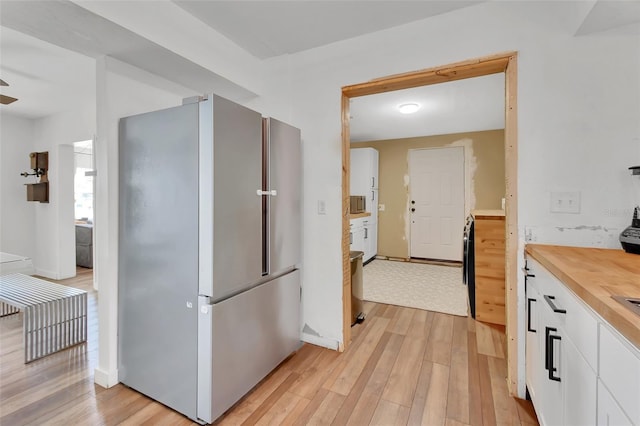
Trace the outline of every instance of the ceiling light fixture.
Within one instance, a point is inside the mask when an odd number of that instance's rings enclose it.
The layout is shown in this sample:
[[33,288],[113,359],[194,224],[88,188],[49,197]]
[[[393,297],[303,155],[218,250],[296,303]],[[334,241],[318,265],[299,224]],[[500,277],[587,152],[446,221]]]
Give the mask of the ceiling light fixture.
[[411,114],[416,112],[420,109],[420,105],[416,103],[404,103],[406,104],[401,104],[397,107],[400,112],[404,114]]

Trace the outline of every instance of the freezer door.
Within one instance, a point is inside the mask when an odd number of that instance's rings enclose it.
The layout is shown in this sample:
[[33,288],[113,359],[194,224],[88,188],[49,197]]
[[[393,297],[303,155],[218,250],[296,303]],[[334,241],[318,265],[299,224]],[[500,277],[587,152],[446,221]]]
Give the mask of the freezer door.
[[289,355],[300,347],[300,272],[296,270],[217,304],[209,305],[206,298],[201,298],[199,312],[198,367],[198,418],[209,423],[214,421],[242,397]]
[[267,141],[268,147],[268,190],[277,191],[268,197],[268,215],[269,219],[268,238],[269,243],[267,256],[269,268],[267,273],[274,275],[292,267],[300,265],[301,259],[301,189],[302,182],[301,163],[301,139],[300,130],[270,117],[267,119],[268,137]]
[[262,196],[256,192],[262,190],[262,118],[260,114],[223,98],[213,95],[206,101],[200,103],[200,203],[200,294],[212,297],[215,302],[239,293],[262,279]]
[[198,236],[198,107],[194,104],[120,119],[119,150],[118,346],[118,362],[119,380],[126,385],[192,418],[196,417],[197,353]]

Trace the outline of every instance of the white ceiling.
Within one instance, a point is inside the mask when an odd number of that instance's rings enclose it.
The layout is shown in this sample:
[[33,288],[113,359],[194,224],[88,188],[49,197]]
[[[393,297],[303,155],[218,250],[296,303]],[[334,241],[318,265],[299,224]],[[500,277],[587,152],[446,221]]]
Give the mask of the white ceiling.
[[206,24],[218,31],[255,56],[262,59],[301,51],[426,18],[480,3],[486,0],[466,1],[462,0],[430,1],[287,1],[211,1],[173,0],[176,4]]
[[[233,91],[236,99],[243,97],[250,98],[254,94],[171,51],[68,0],[26,1],[0,0],[0,77],[12,86],[1,88],[1,93],[19,98],[17,102],[0,108],[0,112],[16,114],[31,118],[44,116],[72,107],[86,91],[96,92],[92,82],[95,74],[91,59],[107,55],[156,74],[198,93],[215,91],[224,96]],[[464,7],[473,7],[483,1],[377,1],[367,0],[345,1],[175,1],[161,0],[186,11],[259,58],[295,52],[445,13]],[[613,31],[621,27],[627,34],[640,27],[639,1],[582,0],[581,25],[566,29],[568,34],[586,35],[601,31]],[[363,129],[375,127],[409,129],[407,117],[400,117],[393,111],[391,115],[401,121],[396,125],[377,126],[384,120],[374,113],[356,113],[353,131],[355,137],[374,138],[372,131],[358,130],[359,119]],[[536,19],[544,19],[544,8],[561,2],[542,3],[526,1],[521,3],[540,9]],[[377,107],[365,105],[364,97],[354,103],[353,112],[361,107],[372,111]],[[369,102],[391,102],[379,94]],[[151,19],[155,1],[146,2]],[[452,101],[457,115],[462,101]],[[371,125],[364,124],[364,116],[373,116]],[[451,102],[446,108],[453,108]]]
[[[351,142],[392,139],[498,129],[504,128],[504,98],[505,94],[504,81],[504,73],[487,76],[360,97],[352,98],[350,105],[350,130]],[[398,111],[397,106],[405,103],[417,103],[422,106],[415,114],[403,114]]]

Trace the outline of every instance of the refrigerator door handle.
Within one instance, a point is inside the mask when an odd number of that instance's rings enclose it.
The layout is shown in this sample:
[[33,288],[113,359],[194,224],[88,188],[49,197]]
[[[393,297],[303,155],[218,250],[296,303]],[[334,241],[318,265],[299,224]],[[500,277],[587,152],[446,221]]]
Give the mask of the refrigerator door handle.
[[259,196],[277,196],[277,190],[261,191],[263,190],[258,189],[255,193]]

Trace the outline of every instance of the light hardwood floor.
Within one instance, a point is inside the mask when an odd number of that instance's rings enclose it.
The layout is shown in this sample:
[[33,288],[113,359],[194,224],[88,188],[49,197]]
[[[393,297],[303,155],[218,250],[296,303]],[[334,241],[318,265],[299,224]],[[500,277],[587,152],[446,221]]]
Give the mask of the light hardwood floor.
[[[353,328],[353,345],[343,354],[307,344],[283,363],[218,421],[219,425],[266,424],[432,425],[525,425],[538,424],[531,403],[509,397],[506,383],[505,342],[504,329],[490,327],[467,318],[381,304],[366,303],[367,320]],[[25,365],[23,361],[21,314],[0,318],[0,425],[46,424],[77,425],[194,425],[189,419],[120,384],[107,390],[92,383],[97,360],[97,294],[92,289],[92,270],[78,268],[78,277],[58,282],[89,291],[89,339],[87,343]]]

